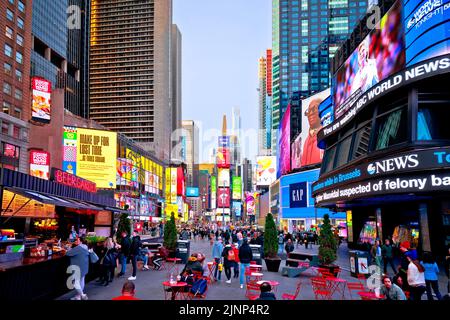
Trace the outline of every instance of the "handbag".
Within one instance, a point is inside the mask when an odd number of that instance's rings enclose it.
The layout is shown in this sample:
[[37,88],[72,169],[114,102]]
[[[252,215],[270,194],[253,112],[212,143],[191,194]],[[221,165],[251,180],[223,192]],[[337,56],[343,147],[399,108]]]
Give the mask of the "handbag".
[[98,262],[99,261],[99,257],[98,256],[94,251],[90,251],[89,254],[89,256],[90,262],[94,264]]

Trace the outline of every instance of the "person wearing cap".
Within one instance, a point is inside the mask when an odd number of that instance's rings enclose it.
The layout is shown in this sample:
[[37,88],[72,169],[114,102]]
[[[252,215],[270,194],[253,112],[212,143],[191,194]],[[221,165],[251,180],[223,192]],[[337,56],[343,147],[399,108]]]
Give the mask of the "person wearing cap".
[[213,246],[212,252],[212,256],[215,262],[215,265],[214,278],[220,281],[221,279],[221,272],[218,267],[221,262],[222,253],[224,248],[222,241],[222,237],[219,236],[215,242]]

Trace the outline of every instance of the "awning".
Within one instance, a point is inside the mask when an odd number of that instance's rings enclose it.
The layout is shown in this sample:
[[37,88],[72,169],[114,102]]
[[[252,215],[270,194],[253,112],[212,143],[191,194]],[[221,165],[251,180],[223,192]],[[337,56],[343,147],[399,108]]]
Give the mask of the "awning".
[[130,214],[130,212],[119,208],[107,207],[106,206],[104,210],[111,211],[117,213],[121,213]]
[[70,199],[63,197],[50,195],[28,190],[17,188],[8,187],[4,188],[12,192],[20,195],[37,201],[46,204],[77,209],[87,209],[100,211],[104,210],[103,208],[83,201],[76,200]]

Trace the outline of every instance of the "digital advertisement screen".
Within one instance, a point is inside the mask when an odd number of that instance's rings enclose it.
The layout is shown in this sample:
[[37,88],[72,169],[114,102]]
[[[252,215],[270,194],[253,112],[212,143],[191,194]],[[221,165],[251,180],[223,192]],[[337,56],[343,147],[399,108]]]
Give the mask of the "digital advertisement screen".
[[257,186],[268,186],[275,182],[277,178],[276,163],[276,156],[258,156],[257,159],[257,169],[256,167],[257,175]]
[[256,202],[255,195],[251,192],[245,192],[245,196],[246,210],[247,215],[255,215],[256,213]]
[[170,182],[171,197],[171,202],[172,204],[176,204],[177,202],[177,172],[178,172],[177,168],[171,168],[170,171],[171,171]]
[[301,167],[301,158],[302,144],[301,146],[302,139],[301,135],[298,135],[296,139],[294,141],[291,146],[291,169],[293,170]]
[[222,168],[228,168],[230,165],[230,153],[228,148],[220,147],[219,147],[217,151],[216,157],[216,161],[217,167]]
[[407,0],[403,0],[405,37],[406,47],[406,67],[431,58],[450,53],[450,0],[425,0],[419,1]]
[[277,157],[278,155],[277,162],[277,167],[278,169],[277,174],[277,178],[289,172],[291,168],[290,167],[291,163],[290,146],[291,148],[290,141],[290,125],[291,107],[289,104],[283,116],[279,131],[278,138],[279,136],[278,144]]
[[394,5],[369,34],[359,45],[337,72],[333,84],[333,93],[335,118],[338,118],[344,114],[361,95],[382,80],[399,71],[405,67],[405,55],[404,34],[402,26],[402,11],[401,2],[399,1]]
[[36,177],[47,180],[49,180],[50,174],[50,153],[45,151],[35,150],[31,150],[30,153],[30,175]]
[[187,187],[186,190],[186,196],[189,197],[198,197],[199,195],[199,188],[195,187]]
[[228,188],[218,188],[217,201],[217,207],[220,208],[229,208],[230,206],[230,189]]
[[232,198],[235,200],[241,200],[242,196],[242,179],[243,178],[234,176],[232,179]]
[[77,148],[76,152],[77,172],[77,176],[78,176],[96,183],[98,188],[116,188],[116,167],[117,145],[117,133],[108,131],[79,128],[77,130]]
[[322,102],[319,106],[319,118],[320,116],[322,126],[324,127],[334,122],[334,115],[333,108],[332,99],[331,95],[324,100]]
[[233,208],[232,206],[235,215],[236,217],[240,217],[242,214],[242,206],[240,201],[233,201]]
[[228,169],[219,169],[218,172],[218,186],[221,187],[230,187],[230,170]]
[[32,85],[32,120],[44,123],[49,123],[51,118],[51,93],[52,89],[51,86],[51,82],[40,78],[34,77],[31,79]]

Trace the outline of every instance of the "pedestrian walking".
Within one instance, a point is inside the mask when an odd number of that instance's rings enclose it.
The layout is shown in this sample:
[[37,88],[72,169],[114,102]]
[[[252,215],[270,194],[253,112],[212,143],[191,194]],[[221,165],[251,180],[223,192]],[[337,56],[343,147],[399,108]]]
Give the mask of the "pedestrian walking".
[[285,247],[286,252],[289,256],[289,253],[294,251],[294,246],[291,239],[288,239],[288,240]]
[[219,265],[221,262],[223,250],[224,248],[221,237],[219,237],[215,243],[214,243],[212,251],[212,259],[213,257],[215,263],[214,278],[219,281],[221,280],[221,271],[219,271]]
[[278,254],[282,254],[283,252],[284,237],[282,233],[280,233],[278,237]]
[[387,274],[387,268],[388,264],[390,265],[395,275],[397,272],[393,259],[393,247],[390,241],[390,239],[385,239],[385,243],[382,247],[382,256],[383,260],[384,274]]
[[442,298],[439,288],[438,278],[439,270],[438,266],[434,259],[434,258],[430,252],[425,252],[423,257],[423,261],[421,263],[425,270],[424,272],[426,287],[426,291],[428,300],[433,300],[432,289],[436,296],[437,300],[441,300]]
[[414,301],[421,300],[422,295],[426,290],[425,273],[424,275],[425,268],[417,260],[413,260],[408,254],[407,258],[409,262],[407,273],[407,277],[408,283],[410,287],[410,299]]
[[80,271],[79,278],[77,276],[75,279],[74,287],[78,295],[70,299],[75,300],[87,300],[88,298],[84,292],[85,284],[85,277],[89,270],[89,251],[87,245],[81,241],[81,240],[78,236],[74,241],[73,247],[67,251],[66,256],[70,257],[70,265],[78,267]]
[[382,261],[382,251],[380,245],[380,241],[378,240],[377,239],[371,249],[371,253],[372,259],[371,264],[373,264],[377,265],[380,269],[380,273],[381,273]]
[[234,268],[233,277],[235,279],[239,277],[239,261],[240,263],[239,256],[239,250],[237,244],[232,244],[232,248],[234,252],[235,260],[233,268]]
[[132,276],[129,277],[128,280],[132,281],[136,280],[137,268],[137,262],[140,256],[140,252],[142,245],[141,241],[140,236],[138,236],[136,231],[133,232],[133,237],[130,248],[130,257],[132,264],[133,271],[132,272]]
[[230,284],[231,282],[231,268],[234,267],[235,257],[234,252],[232,248],[230,243],[227,243],[222,253],[222,255],[224,263],[223,265],[225,269],[225,274],[227,278],[227,279],[226,283]]
[[119,277],[123,276],[126,272],[127,261],[129,258],[130,254],[131,240],[126,231],[123,231],[121,235],[122,238],[120,248],[119,260],[121,264],[121,270],[117,277]]
[[252,249],[249,246],[247,238],[243,238],[243,243],[239,249],[240,270],[240,286],[241,290],[244,286],[245,280],[245,272],[246,268],[250,266],[250,262],[252,261],[253,257]]
[[102,276],[101,277],[101,281],[100,285],[108,286],[109,283],[113,281],[115,270],[117,266],[117,259],[118,253],[112,238],[108,237],[104,242],[104,247],[101,253],[100,264]]

